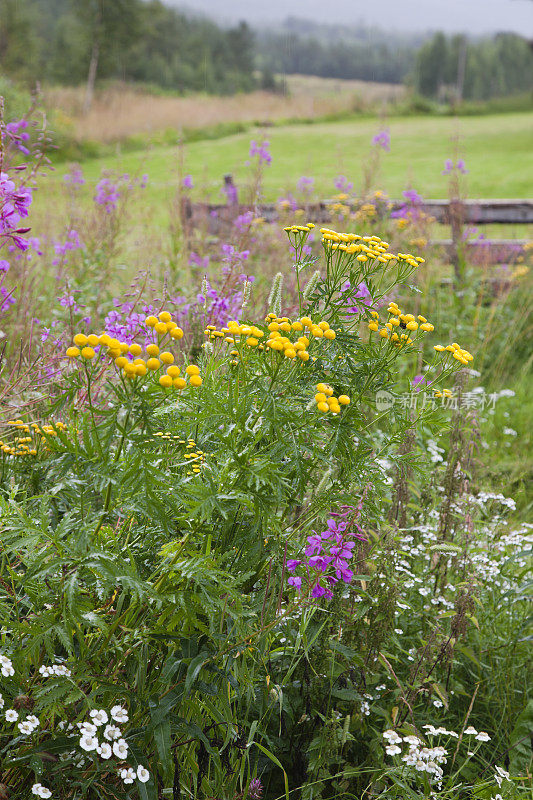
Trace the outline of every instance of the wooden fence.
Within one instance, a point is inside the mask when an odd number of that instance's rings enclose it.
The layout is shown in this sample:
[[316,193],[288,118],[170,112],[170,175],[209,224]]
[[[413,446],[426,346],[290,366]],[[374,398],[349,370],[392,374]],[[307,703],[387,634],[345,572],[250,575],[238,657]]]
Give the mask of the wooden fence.
[[[426,200],[416,208],[433,216],[437,222],[450,226],[452,237],[447,240],[431,241],[431,246],[443,250],[453,263],[457,258],[457,250],[461,246],[472,261],[479,263],[494,264],[514,261],[522,252],[527,239],[479,239],[462,242],[463,225],[510,224],[533,224],[533,200],[503,199],[477,199],[460,201],[438,200]],[[253,207],[237,204],[223,204],[192,203],[185,197],[181,209],[182,222],[187,229],[203,228],[208,234],[222,236],[229,233],[234,221],[238,216],[250,211],[268,223],[276,223],[283,217],[277,204],[263,204]],[[332,205],[337,201],[323,201],[304,205],[306,220],[311,220],[317,224],[332,224]],[[391,212],[398,211],[407,205],[402,201],[392,201]]]

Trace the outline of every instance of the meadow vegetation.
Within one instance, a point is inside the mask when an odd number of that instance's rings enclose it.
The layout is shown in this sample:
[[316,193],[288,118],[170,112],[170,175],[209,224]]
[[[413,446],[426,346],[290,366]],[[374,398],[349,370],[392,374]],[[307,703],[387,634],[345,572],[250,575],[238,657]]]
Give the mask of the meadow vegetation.
[[[428,243],[434,222],[422,209],[418,191],[521,196],[528,115],[487,118],[462,120],[461,154],[433,119],[388,120],[381,130],[371,121],[270,130],[243,150],[243,135],[180,149],[163,148],[144,159],[130,153],[113,162],[90,161],[50,174],[48,134],[41,115],[2,124],[0,199],[1,385],[0,499],[1,713],[0,798],[242,800],[406,800],[526,800],[532,790],[529,570],[531,565],[531,246],[506,265],[470,264],[462,256],[455,272]],[[184,200],[204,194],[231,169],[249,206],[234,209],[216,235],[183,219]],[[327,187],[335,193],[330,222],[320,229],[305,209]],[[261,198],[275,198],[282,222],[269,226],[256,212]],[[332,151],[333,130],[342,133],[349,148],[344,162]],[[385,189],[404,197],[404,206],[393,213]]]

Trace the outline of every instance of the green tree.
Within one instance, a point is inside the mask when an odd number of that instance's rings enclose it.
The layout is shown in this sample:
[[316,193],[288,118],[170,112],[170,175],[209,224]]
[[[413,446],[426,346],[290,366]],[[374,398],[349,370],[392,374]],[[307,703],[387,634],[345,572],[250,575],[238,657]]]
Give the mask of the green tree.
[[137,0],[72,0],[74,9],[84,27],[90,44],[90,54],[87,77],[84,109],[89,110],[92,101],[96,79],[99,72],[112,71],[123,63],[124,55],[128,48],[140,36],[141,3]]

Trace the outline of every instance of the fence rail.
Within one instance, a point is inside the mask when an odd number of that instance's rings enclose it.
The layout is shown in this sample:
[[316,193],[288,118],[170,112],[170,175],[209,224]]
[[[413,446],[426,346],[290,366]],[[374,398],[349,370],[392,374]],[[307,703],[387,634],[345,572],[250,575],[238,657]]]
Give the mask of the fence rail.
[[[455,201],[434,199],[425,201],[416,207],[431,215],[440,223],[450,225],[453,239],[431,241],[430,246],[443,249],[453,262],[457,257],[457,249],[460,244],[475,263],[504,263],[515,260],[523,251],[526,240],[484,239],[462,242],[461,237],[462,226],[468,224],[484,225],[489,224],[533,224],[533,200],[509,199],[478,199]],[[193,203],[186,197],[181,206],[182,223],[190,230],[199,227],[214,235],[222,235],[230,230],[233,222],[238,216],[250,211],[268,223],[278,223],[283,215],[276,204],[262,204],[258,205]],[[336,201],[327,201],[305,204],[304,208],[307,219],[319,224],[332,224],[331,207]],[[392,201],[391,212],[405,208],[405,201]]]

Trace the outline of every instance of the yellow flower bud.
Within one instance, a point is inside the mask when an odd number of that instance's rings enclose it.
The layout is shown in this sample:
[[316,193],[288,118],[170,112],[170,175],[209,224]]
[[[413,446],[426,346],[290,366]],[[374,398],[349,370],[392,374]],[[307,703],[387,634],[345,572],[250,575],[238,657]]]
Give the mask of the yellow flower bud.
[[167,311],[163,311],[158,315],[160,321],[166,323],[170,322],[172,318],[170,313]]
[[99,338],[98,336],[94,334],[90,334],[87,338],[87,344],[93,347],[97,346],[99,343]]
[[165,364],[169,365],[173,363],[174,361],[174,356],[172,353],[168,352],[162,352],[159,356],[160,360]]
[[136,343],[134,343],[129,346],[129,351],[131,355],[135,356],[139,356],[142,351],[142,349],[140,345]]
[[145,325],[149,327],[155,327],[155,326],[158,322],[158,320],[156,316],[150,315],[145,320]]
[[161,365],[161,362],[156,358],[149,358],[146,363],[147,368],[150,370],[155,371],[159,369]]
[[174,327],[170,332],[170,334],[171,338],[180,340],[179,339],[183,338],[184,333],[182,329],[179,327]]
[[162,375],[159,379],[159,384],[164,388],[170,388],[173,384],[173,380],[170,376],[166,375]]
[[69,347],[66,351],[66,356],[70,358],[75,358],[80,355],[80,351],[78,347]]
[[128,363],[128,359],[124,356],[120,356],[115,359],[115,363],[117,367],[122,369],[125,368],[126,364]]
[[190,375],[189,382],[191,386],[196,387],[200,387],[202,384],[202,379],[199,374],[192,374],[194,375]]
[[297,356],[303,361],[305,362],[309,360],[310,356],[308,352],[304,350],[302,350],[297,352]]
[[165,372],[173,378],[178,378],[181,372],[181,371],[179,367],[176,365],[172,365],[174,366],[169,366]]
[[330,329],[328,329],[324,331],[324,337],[329,340],[333,340],[336,338],[336,334],[334,330]]
[[87,344],[88,338],[84,334],[80,333],[78,333],[73,337],[73,341],[75,345],[81,347]]
[[339,395],[338,400],[339,404],[344,405],[349,405],[351,401],[350,400],[349,396],[345,395]]
[[186,382],[183,378],[177,377],[178,378],[173,378],[173,385],[175,388],[182,389],[186,386]]
[[162,322],[157,322],[155,326],[154,327],[157,333],[161,334],[159,335],[164,335],[167,331],[166,323]]
[[88,360],[94,358],[95,354],[95,352],[93,348],[89,347],[84,347],[81,351],[81,353],[82,357]]
[[317,408],[320,412],[325,413],[329,412],[329,407],[327,403],[325,402],[322,402],[318,403]]

